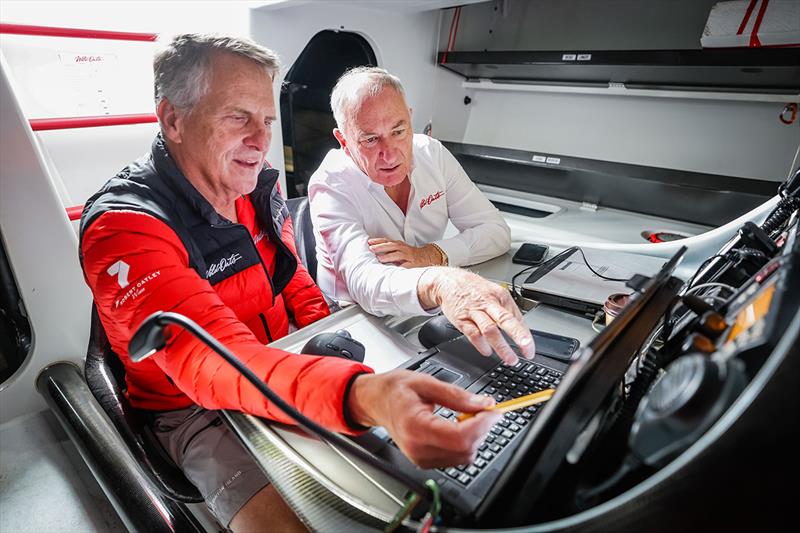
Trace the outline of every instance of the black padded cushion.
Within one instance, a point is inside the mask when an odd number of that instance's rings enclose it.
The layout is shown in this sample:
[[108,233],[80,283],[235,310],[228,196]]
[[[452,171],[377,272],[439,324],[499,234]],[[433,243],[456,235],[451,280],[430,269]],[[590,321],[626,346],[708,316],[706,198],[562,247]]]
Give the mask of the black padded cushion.
[[307,196],[287,199],[286,204],[292,220],[297,251],[302,262],[306,267],[312,278],[316,281],[317,265],[315,239],[310,213],[310,207]]
[[91,392],[106,413],[145,474],[163,494],[176,501],[187,503],[196,503],[204,501],[196,487],[189,481],[166,453],[149,426],[147,412],[132,407],[124,394],[121,384],[124,384],[124,368],[120,360],[112,350],[94,305],[92,311],[90,337],[84,371],[86,381]]

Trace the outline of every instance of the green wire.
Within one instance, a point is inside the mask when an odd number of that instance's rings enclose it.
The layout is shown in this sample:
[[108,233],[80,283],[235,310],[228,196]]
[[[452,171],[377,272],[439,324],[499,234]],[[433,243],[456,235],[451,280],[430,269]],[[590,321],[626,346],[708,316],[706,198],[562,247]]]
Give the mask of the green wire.
[[[386,528],[384,533],[391,533],[400,526],[403,521],[412,511],[421,499],[419,495],[415,493],[410,493],[403,506],[398,512]],[[425,483],[426,487],[430,490],[433,497],[433,500],[427,514],[432,517],[432,523],[436,520],[441,510],[441,495],[440,488],[435,481],[428,479]]]
[[385,533],[391,533],[400,526],[402,522],[411,512],[418,503],[419,503],[420,499],[419,495],[415,493],[410,493],[403,506],[398,512],[392,520],[392,522],[385,528]]
[[430,490],[433,496],[433,501],[429,510],[429,513],[433,516],[434,522],[441,511],[441,507],[440,488],[434,480],[429,479],[424,483]]

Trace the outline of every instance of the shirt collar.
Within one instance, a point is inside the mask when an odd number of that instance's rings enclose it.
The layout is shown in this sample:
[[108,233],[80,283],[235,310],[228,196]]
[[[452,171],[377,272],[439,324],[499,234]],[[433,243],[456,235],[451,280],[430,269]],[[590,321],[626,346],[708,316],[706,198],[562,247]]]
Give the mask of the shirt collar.
[[[216,211],[210,203],[194,186],[185,176],[177,166],[168,151],[163,135],[159,132],[153,142],[151,149],[151,156],[155,167],[158,173],[177,194],[185,199],[189,206],[210,224],[218,225],[230,222]],[[265,164],[265,168],[259,173],[255,192],[264,188],[271,190],[279,175],[278,171]]]

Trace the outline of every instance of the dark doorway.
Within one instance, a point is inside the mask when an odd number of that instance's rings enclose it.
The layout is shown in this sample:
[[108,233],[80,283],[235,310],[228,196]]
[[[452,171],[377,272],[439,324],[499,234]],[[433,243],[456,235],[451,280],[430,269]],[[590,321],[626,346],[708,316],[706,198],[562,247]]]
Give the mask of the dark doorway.
[[336,124],[330,107],[330,94],[338,78],[349,68],[366,65],[377,66],[376,57],[371,47],[364,38],[354,33],[326,30],[316,34],[308,43],[288,72],[281,90],[280,103],[287,187],[287,196],[291,198],[306,195],[308,180],[330,149],[339,145],[331,133]]

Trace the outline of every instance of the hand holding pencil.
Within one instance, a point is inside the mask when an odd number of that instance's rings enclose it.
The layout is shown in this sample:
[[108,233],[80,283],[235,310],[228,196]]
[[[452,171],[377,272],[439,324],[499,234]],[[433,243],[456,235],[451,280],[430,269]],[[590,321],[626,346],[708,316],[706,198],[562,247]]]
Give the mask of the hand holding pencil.
[[[486,410],[498,411],[503,413],[520,409],[548,401],[555,392],[555,389],[546,389],[541,391],[516,398],[499,403],[485,409]],[[475,416],[476,413],[462,413],[456,417],[457,421],[461,422]]]

